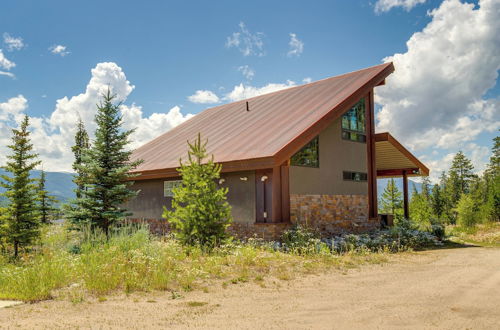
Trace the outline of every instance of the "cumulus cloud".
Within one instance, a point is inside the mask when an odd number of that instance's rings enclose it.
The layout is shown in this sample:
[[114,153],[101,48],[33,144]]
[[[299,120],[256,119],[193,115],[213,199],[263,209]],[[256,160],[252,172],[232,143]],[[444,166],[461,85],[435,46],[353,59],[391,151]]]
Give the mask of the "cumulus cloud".
[[[115,102],[125,102],[135,87],[127,80],[124,72],[118,65],[112,62],[99,63],[91,71],[91,78],[83,93],[70,97],[64,97],[56,101],[55,109],[49,117],[31,117],[32,139],[36,150],[40,155],[46,169],[52,171],[71,171],[71,164],[74,159],[70,149],[73,143],[77,120],[80,115],[91,137],[96,127],[93,120],[96,112],[96,105],[100,100],[102,94],[109,88],[116,96]],[[132,148],[139,146],[191,117],[191,115],[184,116],[180,111],[179,107],[175,107],[166,112],[154,113],[146,117],[141,107],[135,104],[129,106],[122,104],[120,108],[124,122],[124,128],[137,130],[131,135]],[[21,95],[0,104],[0,147],[4,148],[9,143],[10,135],[9,127],[13,127],[20,119],[27,107],[27,100]],[[5,161],[4,156],[6,152],[2,149],[0,155],[0,165]]]
[[54,45],[50,47],[49,46],[49,50],[52,54],[57,55],[59,55],[63,57],[71,53],[65,49],[67,49],[67,47],[62,45]]
[[217,103],[220,101],[218,96],[216,94],[209,90],[197,90],[194,94],[188,97],[189,102],[204,104]]
[[394,8],[399,7],[403,8],[404,10],[409,11],[416,6],[420,4],[422,4],[426,2],[426,0],[378,0],[375,4],[374,8],[376,13],[388,12],[389,11]]
[[296,34],[294,33],[290,33],[289,50],[287,54],[290,57],[297,56],[297,57],[301,55],[303,51],[304,47],[304,43],[300,40],[298,39]]
[[500,21],[497,16],[500,11],[500,2],[496,0],[481,0],[477,9],[474,4],[462,3],[457,0],[447,0],[442,3],[440,7],[430,12],[432,20],[422,31],[414,34],[407,43],[407,53],[396,54],[384,60],[394,62],[396,70],[387,80],[387,84],[377,89],[377,101],[382,107],[377,116],[379,130],[388,130],[401,137],[413,148],[418,149],[434,146],[445,148],[455,147],[459,143],[472,140],[485,131],[492,132],[500,127],[499,99],[483,99],[484,94],[495,85],[500,67]]
[[3,36],[3,40],[7,50],[8,51],[20,50],[25,47],[23,40],[21,37],[13,37],[8,33],[4,33]]
[[225,96],[225,100],[233,101],[237,101],[265,94],[284,89],[291,87],[296,86],[296,82],[289,80],[285,83],[271,83],[261,87],[257,87],[241,83],[233,88],[233,90]]
[[251,33],[246,26],[244,22],[239,22],[239,31],[235,32],[230,36],[226,38],[226,47],[231,48],[233,47],[238,49],[244,56],[256,55],[257,56],[265,56],[264,48],[264,44],[263,40],[264,34],[260,32],[255,33]]
[[3,53],[2,49],[0,49],[0,68],[7,69],[5,70],[9,70],[12,68],[16,66],[17,65],[13,62],[7,59]]
[[253,78],[255,74],[255,71],[247,65],[245,65],[243,66],[238,67],[238,71],[242,73],[243,76],[248,80],[254,79]]

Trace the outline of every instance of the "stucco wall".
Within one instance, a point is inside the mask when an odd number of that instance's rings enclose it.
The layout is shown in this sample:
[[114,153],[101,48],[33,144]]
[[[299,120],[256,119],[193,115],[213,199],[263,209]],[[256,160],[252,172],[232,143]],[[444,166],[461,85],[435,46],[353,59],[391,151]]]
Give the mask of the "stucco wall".
[[367,173],[367,146],[365,143],[343,140],[341,136],[341,118],[339,118],[323,131],[319,136],[319,168],[296,166],[290,166],[290,194],[337,195],[367,195],[368,191],[368,186],[367,182],[361,182],[347,181],[343,180],[343,171],[353,171]]
[[[225,181],[221,186],[229,188],[228,196],[228,201],[232,207],[232,214],[235,222],[244,223],[255,223],[255,175],[253,171],[249,172],[241,172],[222,174]],[[152,180],[144,180],[136,181],[132,187],[135,190],[140,190],[139,195],[123,206],[133,214],[128,218],[137,219],[161,219],[163,211],[163,206],[171,208],[171,197],[164,197],[163,187],[165,179],[156,179]],[[242,181],[240,177],[247,177],[247,181]]]

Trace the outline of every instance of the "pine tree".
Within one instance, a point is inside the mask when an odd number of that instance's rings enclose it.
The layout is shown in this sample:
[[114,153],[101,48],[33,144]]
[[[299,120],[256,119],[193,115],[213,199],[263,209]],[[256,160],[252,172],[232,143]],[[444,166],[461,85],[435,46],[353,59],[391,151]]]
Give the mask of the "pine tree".
[[37,194],[37,203],[38,215],[39,219],[42,224],[47,224],[51,221],[58,210],[56,206],[58,202],[54,196],[50,195],[46,188],[46,175],[43,169],[40,174],[40,178],[38,179]]
[[382,195],[380,203],[382,212],[383,212],[395,215],[401,215],[403,212],[403,208],[402,193],[398,189],[393,178],[391,178],[387,183],[387,185]]
[[7,156],[8,160],[5,169],[11,175],[2,175],[0,185],[7,190],[2,195],[8,198],[8,205],[0,216],[3,228],[3,234],[7,243],[12,244],[14,251],[14,257],[17,258],[20,248],[30,245],[35,239],[39,237],[39,221],[36,212],[36,190],[35,179],[30,177],[30,173],[40,162],[36,160],[37,154],[33,152],[33,146],[30,140],[29,123],[29,117],[26,115],[21,123],[19,129],[12,129],[12,144],[8,146],[11,150],[11,154]]
[[75,144],[72,148],[73,153],[75,159],[72,167],[76,174],[73,181],[76,185],[75,193],[77,198],[80,198],[84,189],[86,174],[85,167],[81,165],[83,165],[83,156],[84,152],[90,148],[90,143],[88,134],[86,130],[83,121],[79,117],[77,125],[77,131],[75,135]]
[[178,237],[184,244],[201,246],[210,249],[224,242],[228,236],[226,230],[232,220],[231,208],[226,200],[228,188],[219,188],[216,182],[220,176],[221,165],[214,163],[213,157],[206,162],[206,141],[202,143],[200,133],[192,145],[188,141],[188,163],[180,163],[179,171],[182,178],[182,185],[173,189],[172,212],[164,208],[163,215],[172,225]]
[[431,200],[431,205],[433,214],[439,219],[441,219],[444,213],[445,209],[445,200],[444,200],[442,191],[441,187],[437,184],[435,184],[432,189]]
[[464,155],[462,151],[459,151],[455,156],[452,162],[449,172],[448,184],[450,189],[450,194],[451,200],[453,207],[455,207],[462,194],[470,192],[470,187],[471,183],[476,176],[473,172],[474,168],[470,160]]
[[108,236],[110,227],[130,214],[121,206],[138,194],[129,187],[134,183],[130,180],[135,175],[128,173],[139,165],[142,161],[130,161],[131,152],[125,149],[129,141],[129,137],[133,130],[125,131],[121,130],[122,122],[122,116],[120,115],[119,104],[112,104],[115,97],[109,90],[102,97],[102,102],[98,105],[95,119],[97,126],[95,134],[95,140],[90,149],[82,149],[81,163],[75,166],[77,170],[84,174],[84,188],[80,191],[81,197],[75,199],[73,208],[68,212],[68,216],[71,221],[80,225],[89,224],[92,229],[100,228]]
[[500,136],[494,138],[493,142],[494,142],[492,149],[492,156],[490,157],[490,161],[484,174],[485,186],[487,200],[485,205],[486,213],[487,220],[500,221]]

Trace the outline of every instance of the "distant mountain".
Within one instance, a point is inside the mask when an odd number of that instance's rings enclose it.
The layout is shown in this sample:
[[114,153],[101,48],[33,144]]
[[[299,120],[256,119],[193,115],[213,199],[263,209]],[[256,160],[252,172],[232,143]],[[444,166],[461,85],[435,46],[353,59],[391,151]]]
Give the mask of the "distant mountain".
[[[73,177],[73,174],[64,172],[46,172],[46,188],[49,193],[56,197],[60,202],[64,202],[69,199],[74,198],[74,192],[75,186],[72,181]],[[40,171],[32,171],[32,177],[40,178]],[[0,167],[0,174],[6,174],[6,171]],[[0,194],[6,190],[0,187]]]
[[[383,178],[385,179],[378,179],[377,182],[377,194],[379,199],[380,199],[386,187],[389,180],[390,179]],[[422,188],[422,184],[411,180],[410,178],[408,181],[408,187],[409,197],[410,199],[412,194],[413,188],[414,184],[418,192],[420,192]],[[395,182],[397,187],[399,191],[403,192],[403,182],[402,178],[395,178]]]

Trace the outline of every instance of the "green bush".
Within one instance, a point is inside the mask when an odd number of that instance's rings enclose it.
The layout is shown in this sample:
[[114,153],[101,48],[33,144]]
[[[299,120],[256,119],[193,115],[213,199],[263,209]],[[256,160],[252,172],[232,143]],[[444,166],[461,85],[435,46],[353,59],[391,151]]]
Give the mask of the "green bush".
[[306,254],[313,253],[317,251],[321,242],[317,233],[308,228],[303,227],[300,225],[294,225],[293,227],[287,230],[282,234],[281,238],[282,246],[285,251],[294,253],[299,254]]
[[476,225],[478,221],[478,215],[475,209],[475,205],[474,201],[470,195],[466,194],[462,194],[456,208],[457,216],[457,225],[464,227],[472,227]]

